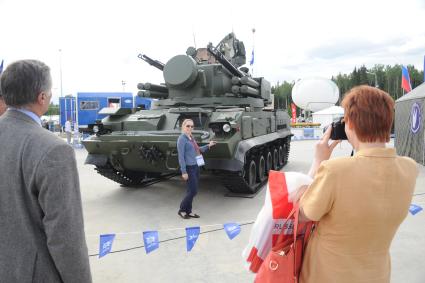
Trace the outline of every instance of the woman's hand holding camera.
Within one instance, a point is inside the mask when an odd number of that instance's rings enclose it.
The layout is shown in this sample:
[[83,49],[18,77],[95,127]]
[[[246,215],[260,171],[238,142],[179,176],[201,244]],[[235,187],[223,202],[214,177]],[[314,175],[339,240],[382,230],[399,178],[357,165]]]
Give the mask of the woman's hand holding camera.
[[313,163],[308,174],[313,178],[316,173],[318,168],[320,165],[322,161],[327,160],[329,159],[332,152],[336,146],[337,144],[341,142],[341,140],[336,140],[329,144],[330,137],[331,135],[332,127],[328,127],[321,139],[319,141],[315,146],[315,153]]
[[336,140],[329,144],[330,137],[331,135],[332,127],[328,127],[324,134],[315,147],[315,160],[319,162],[320,163],[325,160],[329,159],[332,152],[336,146],[337,144],[341,142],[341,140]]

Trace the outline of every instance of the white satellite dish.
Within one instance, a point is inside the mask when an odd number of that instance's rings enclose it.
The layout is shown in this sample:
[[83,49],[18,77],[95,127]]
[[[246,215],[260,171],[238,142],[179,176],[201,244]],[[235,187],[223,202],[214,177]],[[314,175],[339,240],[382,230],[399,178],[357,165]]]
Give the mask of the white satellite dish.
[[296,82],[292,90],[292,98],[294,102],[299,108],[313,112],[321,110],[329,107],[335,105],[339,98],[339,90],[336,84],[331,80],[323,78],[305,78],[307,79],[302,79]]

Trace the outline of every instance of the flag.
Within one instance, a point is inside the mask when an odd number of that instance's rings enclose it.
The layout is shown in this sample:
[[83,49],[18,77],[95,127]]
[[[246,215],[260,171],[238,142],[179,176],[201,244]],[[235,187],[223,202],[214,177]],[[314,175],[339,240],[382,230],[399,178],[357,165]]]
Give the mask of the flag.
[[100,235],[99,254],[99,258],[100,258],[106,255],[110,252],[112,248],[112,244],[114,240],[115,236],[115,234],[103,234],[105,235]]
[[408,70],[406,67],[402,66],[402,83],[401,85],[403,89],[407,92],[410,92],[411,90],[411,84],[409,75]]
[[411,204],[409,208],[409,212],[413,215],[414,215],[421,211],[422,210],[424,209],[418,205],[412,204]]
[[147,231],[143,232],[143,238],[145,250],[147,254],[159,248],[159,240],[158,231]]
[[251,67],[254,63],[254,48],[252,51],[252,57],[250,61],[250,62]]
[[2,60],[0,66],[0,75],[2,73],[3,69],[4,60]]
[[241,229],[239,224],[237,223],[226,223],[222,226],[224,226],[224,230],[225,230],[230,240],[231,240],[237,236],[240,233]]
[[279,235],[283,229],[285,235],[291,236],[293,227],[293,221],[286,219],[293,207],[292,198],[302,186],[311,184],[312,178],[307,175],[295,172],[281,172],[270,170],[265,200],[264,204],[258,215],[252,228],[248,244],[244,250],[242,255],[249,269],[253,272],[257,272],[272,247],[276,242]]
[[198,239],[200,232],[200,228],[199,226],[197,227],[187,227],[186,230],[186,238],[187,250],[188,252],[191,251],[195,244],[197,239]]

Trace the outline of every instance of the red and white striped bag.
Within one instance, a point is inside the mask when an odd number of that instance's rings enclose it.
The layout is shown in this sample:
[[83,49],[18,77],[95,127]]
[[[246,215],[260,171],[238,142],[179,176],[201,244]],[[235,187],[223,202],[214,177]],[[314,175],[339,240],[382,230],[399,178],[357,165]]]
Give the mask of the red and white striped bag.
[[[286,218],[292,210],[293,206],[292,200],[300,188],[311,184],[312,178],[305,174],[294,172],[290,172],[270,171],[264,205],[260,211],[252,228],[248,245],[246,247],[243,252],[243,257],[249,270],[256,273],[269,252],[276,242],[282,228],[284,229],[284,235],[292,236],[293,223],[293,219],[286,222]],[[281,226],[285,223],[284,227]]]

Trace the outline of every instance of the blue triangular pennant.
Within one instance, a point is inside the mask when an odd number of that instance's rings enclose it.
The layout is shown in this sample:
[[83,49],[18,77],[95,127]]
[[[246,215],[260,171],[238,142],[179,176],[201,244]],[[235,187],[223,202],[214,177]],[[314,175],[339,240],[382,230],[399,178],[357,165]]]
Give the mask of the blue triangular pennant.
[[100,235],[99,254],[99,258],[100,258],[106,255],[111,252],[113,242],[115,237],[115,234],[103,234],[105,235]]
[[186,230],[186,236],[187,250],[188,252],[191,251],[195,244],[199,236],[200,232],[200,227],[187,227]]
[[241,229],[239,224],[237,223],[226,223],[222,226],[224,226],[224,230],[225,230],[229,238],[230,239],[232,240],[234,238],[240,233]]
[[409,212],[413,215],[414,215],[423,210],[423,208],[418,205],[412,204],[411,204],[409,208]]
[[147,254],[148,254],[159,247],[159,240],[158,231],[146,231],[144,232],[143,233],[143,238],[145,250]]

